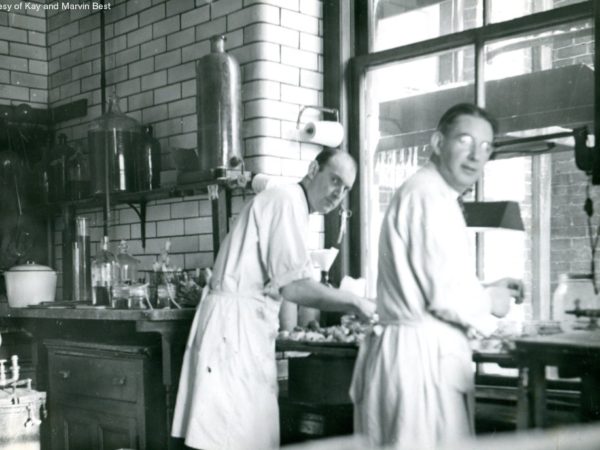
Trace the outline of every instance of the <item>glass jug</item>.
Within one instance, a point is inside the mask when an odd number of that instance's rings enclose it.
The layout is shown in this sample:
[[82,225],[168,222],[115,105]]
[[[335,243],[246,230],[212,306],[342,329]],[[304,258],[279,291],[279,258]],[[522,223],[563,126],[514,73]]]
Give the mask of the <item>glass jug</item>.
[[581,309],[596,309],[600,308],[600,303],[598,295],[594,291],[592,274],[578,274],[564,273],[559,276],[559,282],[553,294],[551,315],[552,319],[565,323],[572,323],[577,320],[575,315],[566,313],[566,311],[574,310],[577,306]]
[[105,114],[91,122],[88,132],[88,145],[90,157],[90,171],[91,191],[92,195],[104,193],[107,185],[109,192],[124,191],[134,192],[139,190],[139,177],[137,171],[138,160],[142,141],[141,127],[139,123],[121,112],[119,108],[119,98],[114,94],[109,100],[108,110]]

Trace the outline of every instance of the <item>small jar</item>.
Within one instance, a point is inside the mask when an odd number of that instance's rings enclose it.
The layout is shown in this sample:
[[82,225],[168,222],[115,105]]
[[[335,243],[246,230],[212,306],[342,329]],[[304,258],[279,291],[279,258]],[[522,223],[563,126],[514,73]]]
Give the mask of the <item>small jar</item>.
[[551,314],[552,319],[561,322],[573,322],[577,319],[575,315],[565,313],[577,308],[582,309],[598,309],[600,306],[598,295],[594,292],[593,279],[592,274],[576,274],[564,273],[559,276],[559,282],[553,294]]
[[67,163],[67,191],[70,200],[80,200],[89,197],[90,193],[90,179],[87,159],[79,147],[73,155],[68,158]]

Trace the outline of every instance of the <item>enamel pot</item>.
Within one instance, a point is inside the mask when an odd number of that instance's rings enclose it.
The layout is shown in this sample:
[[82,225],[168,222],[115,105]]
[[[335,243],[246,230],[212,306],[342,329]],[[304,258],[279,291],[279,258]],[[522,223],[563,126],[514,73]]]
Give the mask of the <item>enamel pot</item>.
[[9,271],[4,272],[8,302],[11,307],[25,307],[31,305],[36,305],[43,302],[52,302],[55,298],[57,279],[57,273],[49,267],[29,262],[25,264],[14,266]]

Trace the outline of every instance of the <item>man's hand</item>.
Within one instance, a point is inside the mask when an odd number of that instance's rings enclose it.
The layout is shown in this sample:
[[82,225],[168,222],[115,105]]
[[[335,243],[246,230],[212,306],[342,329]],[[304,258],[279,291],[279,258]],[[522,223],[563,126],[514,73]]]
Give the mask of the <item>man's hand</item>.
[[359,319],[364,322],[369,322],[375,314],[376,308],[376,303],[369,299],[365,298],[357,297],[358,301],[356,303],[356,313]]
[[504,288],[508,290],[509,296],[515,299],[515,303],[518,304],[522,303],[524,298],[524,289],[522,280],[517,279],[515,278],[507,277],[498,280],[492,283],[488,284],[488,287],[493,287]]
[[517,305],[523,302],[523,286],[522,281],[512,278],[503,278],[487,285],[488,291],[491,297],[491,313],[495,316],[500,318],[505,316],[508,312],[510,308],[511,299],[514,298]]

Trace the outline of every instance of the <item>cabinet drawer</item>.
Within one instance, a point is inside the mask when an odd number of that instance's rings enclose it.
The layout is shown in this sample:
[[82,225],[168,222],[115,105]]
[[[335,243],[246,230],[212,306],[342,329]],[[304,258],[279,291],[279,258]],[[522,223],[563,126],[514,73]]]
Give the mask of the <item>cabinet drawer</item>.
[[126,401],[136,401],[140,387],[138,384],[143,380],[139,361],[104,357],[96,355],[76,355],[54,351],[49,353],[49,373],[50,391],[55,392],[59,391],[64,393]]

